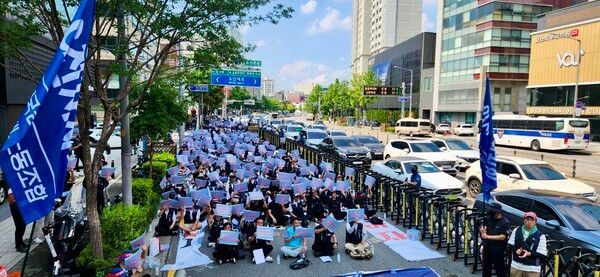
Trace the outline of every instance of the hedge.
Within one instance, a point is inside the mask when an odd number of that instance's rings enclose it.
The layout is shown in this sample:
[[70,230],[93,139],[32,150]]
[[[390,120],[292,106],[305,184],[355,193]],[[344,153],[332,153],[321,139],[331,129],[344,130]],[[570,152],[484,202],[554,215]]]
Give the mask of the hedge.
[[[148,216],[151,221],[156,213],[156,209],[160,201],[160,197],[158,193],[157,187],[158,187],[152,179],[144,178],[134,178],[132,181],[132,200],[134,205],[140,205],[149,207],[148,212],[149,212]],[[154,209],[151,208],[154,207]]]
[[155,161],[162,162],[166,163],[167,167],[168,168],[172,167],[176,165],[176,161],[175,157],[172,153],[168,152],[162,152],[154,154],[153,155],[153,162]]
[[[152,176],[153,174],[152,179],[156,180],[160,180],[165,174],[167,169],[170,168],[167,163],[160,161],[153,161],[152,164],[153,169]],[[149,161],[144,163],[143,162],[142,168],[146,176],[150,177],[150,163]]]

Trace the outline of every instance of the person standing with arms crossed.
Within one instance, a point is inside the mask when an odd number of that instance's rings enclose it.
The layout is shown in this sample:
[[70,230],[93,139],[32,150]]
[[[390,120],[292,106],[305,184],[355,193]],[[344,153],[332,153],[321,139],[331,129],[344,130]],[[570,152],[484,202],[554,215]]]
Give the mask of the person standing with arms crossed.
[[510,233],[510,222],[503,216],[501,204],[495,203],[491,203],[489,206],[489,216],[484,220],[483,224],[480,228],[480,235],[483,241],[483,269],[482,276],[487,277],[492,276],[492,268],[494,269],[497,277],[508,277],[506,267],[505,260],[507,245],[507,240]]

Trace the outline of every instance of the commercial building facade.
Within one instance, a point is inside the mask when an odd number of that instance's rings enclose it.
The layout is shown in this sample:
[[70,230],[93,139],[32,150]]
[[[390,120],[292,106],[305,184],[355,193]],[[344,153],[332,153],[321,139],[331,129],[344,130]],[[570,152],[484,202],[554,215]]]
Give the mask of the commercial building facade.
[[366,64],[369,58],[410,38],[421,33],[422,15],[422,0],[353,0],[353,13],[352,18],[353,22],[352,39],[352,63],[351,68],[353,73],[363,73],[368,71],[373,64]]
[[261,95],[264,96],[270,97],[275,96],[275,80],[273,79],[267,78],[263,78],[261,84],[260,91],[261,89]]
[[[374,64],[373,69],[379,79],[381,85],[394,86],[400,87],[403,82],[405,83],[405,96],[410,95],[412,90],[412,110],[416,113],[418,110],[420,118],[427,114],[425,118],[429,118],[431,108],[424,112],[420,109],[421,97],[421,92],[425,92],[426,97],[431,98],[431,88],[434,63],[436,34],[429,32],[424,32],[413,37],[372,57],[370,63]],[[376,100],[370,108],[398,109],[402,106],[398,100],[398,96],[378,96]],[[409,106],[406,102],[405,110],[408,114]],[[412,70],[412,75],[413,87],[411,87],[411,74],[410,70]],[[428,74],[422,74],[423,70],[428,70]],[[426,99],[424,105],[432,101]],[[426,88],[421,85],[426,83]]]
[[[585,108],[579,116],[591,119],[591,140],[600,141],[600,17],[600,2],[595,1],[551,12],[539,20],[539,31],[532,33],[531,38],[532,43],[526,114],[534,116],[556,116],[569,117],[574,115],[574,103],[578,101]],[[575,87],[576,83],[578,87],[577,100],[575,95]]]
[[432,108],[435,112],[432,117],[434,122],[449,122],[455,124],[463,122],[474,123],[478,122],[483,83],[481,79],[482,74],[487,74],[490,79],[494,108],[496,112],[509,112],[519,114],[525,114],[527,98],[527,88],[531,41],[530,34],[537,29],[536,17],[553,9],[572,5],[570,0],[544,0],[534,1],[508,0],[500,2],[488,0],[446,0],[438,6],[438,16],[435,69],[435,78]]

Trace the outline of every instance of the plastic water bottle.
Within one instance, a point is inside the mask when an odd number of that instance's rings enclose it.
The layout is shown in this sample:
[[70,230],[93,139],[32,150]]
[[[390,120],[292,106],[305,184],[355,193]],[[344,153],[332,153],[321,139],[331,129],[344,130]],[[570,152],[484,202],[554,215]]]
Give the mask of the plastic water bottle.
[[375,255],[375,251],[374,248],[375,250],[374,244],[371,244],[370,249],[371,247],[370,251],[371,250],[372,255]]
[[383,218],[385,221],[387,217],[387,213],[383,213]]
[[340,254],[338,251],[337,256],[337,261],[339,264],[341,260],[340,259]]
[[279,266],[281,264],[280,255],[279,253],[276,258],[276,261]]

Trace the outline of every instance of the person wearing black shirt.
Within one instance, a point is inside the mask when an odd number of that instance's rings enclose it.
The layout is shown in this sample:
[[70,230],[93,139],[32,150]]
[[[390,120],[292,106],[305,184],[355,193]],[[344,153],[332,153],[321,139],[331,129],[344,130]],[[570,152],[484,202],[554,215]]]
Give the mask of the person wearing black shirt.
[[341,211],[341,209],[343,205],[343,199],[339,197],[337,191],[333,191],[329,200],[328,207],[329,213],[333,215],[337,220],[341,220],[345,218],[346,216],[346,212]]
[[270,219],[272,224],[278,227],[282,228],[286,226],[288,219],[285,215],[286,211],[285,207],[281,204],[277,203],[273,201],[268,205],[269,209],[268,208],[267,213]]
[[318,191],[314,190],[313,190],[311,195],[307,200],[307,206],[308,218],[316,222],[320,221],[324,216],[325,210],[322,202],[318,195]]
[[332,256],[334,252],[338,247],[338,243],[336,235],[321,224],[314,228],[315,238],[313,246],[312,244],[312,249],[316,257],[327,256]]
[[[250,227],[247,234],[249,244],[250,252],[258,249],[262,249],[264,257],[265,257],[265,261],[269,262],[273,262],[273,258],[268,255],[273,251],[273,246],[268,243],[268,241],[259,239],[256,238],[256,231],[258,226],[264,226],[264,219],[261,217],[259,217],[254,220],[254,224]],[[254,263],[254,257],[253,260]]]
[[506,267],[505,260],[507,245],[507,240],[510,234],[510,222],[502,215],[502,207],[497,203],[493,203],[489,205],[490,214],[484,221],[483,225],[480,229],[480,234],[483,241],[483,277],[492,276],[492,268],[494,269],[497,277],[508,277]]

